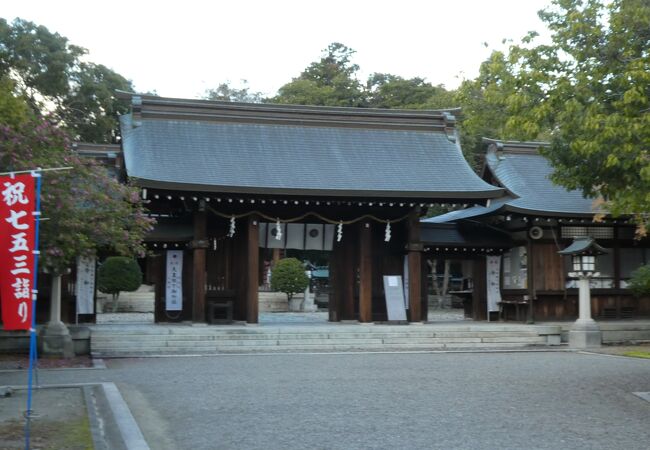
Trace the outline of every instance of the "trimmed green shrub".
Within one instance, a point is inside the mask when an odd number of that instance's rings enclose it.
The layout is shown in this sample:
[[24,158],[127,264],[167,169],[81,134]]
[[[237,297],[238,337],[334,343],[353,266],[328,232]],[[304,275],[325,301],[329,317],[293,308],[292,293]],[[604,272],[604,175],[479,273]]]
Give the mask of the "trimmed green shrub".
[[303,292],[309,283],[309,279],[305,272],[303,265],[297,258],[286,258],[278,261],[272,270],[271,279],[271,286],[274,291],[286,293],[289,301],[291,300],[294,294]]
[[97,282],[98,290],[104,293],[112,295],[112,311],[116,312],[119,295],[121,291],[130,292],[137,290],[140,286],[142,282],[142,272],[137,262],[131,258],[118,256],[108,257],[103,264],[99,267],[97,275]]
[[650,295],[650,264],[648,265],[642,266],[633,272],[628,285],[629,289],[637,296]]

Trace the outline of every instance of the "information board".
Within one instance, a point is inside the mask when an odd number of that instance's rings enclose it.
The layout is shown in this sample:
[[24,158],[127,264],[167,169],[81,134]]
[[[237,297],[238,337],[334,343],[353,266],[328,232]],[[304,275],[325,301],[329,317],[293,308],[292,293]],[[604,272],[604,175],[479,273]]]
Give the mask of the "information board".
[[397,275],[385,275],[383,278],[385,296],[388,318],[389,321],[407,321],[406,315],[404,291],[402,283],[402,277]]

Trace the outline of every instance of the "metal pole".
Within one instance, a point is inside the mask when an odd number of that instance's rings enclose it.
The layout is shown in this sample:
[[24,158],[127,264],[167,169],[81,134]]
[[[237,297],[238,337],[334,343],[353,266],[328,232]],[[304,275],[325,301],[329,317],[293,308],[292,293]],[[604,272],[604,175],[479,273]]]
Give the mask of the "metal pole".
[[4,172],[0,173],[0,176],[15,174],[32,173],[32,174],[37,173],[53,171],[58,171],[71,170],[74,168],[72,167],[60,167],[58,168],[51,168],[41,169],[41,168],[34,170],[26,170],[16,171]]
[[32,385],[33,373],[36,368],[37,355],[36,338],[36,306],[38,291],[37,287],[39,254],[39,240],[41,204],[41,174],[36,171],[32,171],[32,175],[36,178],[36,202],[34,214],[35,222],[35,237],[33,253],[34,253],[34,263],[32,281],[32,318],[30,330],[30,352],[28,378],[28,393],[25,430],[25,449],[30,450],[30,427],[32,412]]

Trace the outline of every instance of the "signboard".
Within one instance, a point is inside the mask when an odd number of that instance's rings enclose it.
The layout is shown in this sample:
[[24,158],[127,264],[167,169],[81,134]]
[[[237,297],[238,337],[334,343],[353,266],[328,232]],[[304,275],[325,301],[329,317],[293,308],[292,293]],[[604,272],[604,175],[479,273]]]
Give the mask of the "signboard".
[[385,275],[383,278],[385,296],[388,318],[389,321],[407,321],[406,314],[404,292],[402,284],[402,277],[397,275]]
[[32,290],[34,264],[35,226],[34,214],[35,206],[35,197],[34,178],[30,173],[11,176],[0,177],[0,297],[2,301],[2,318],[5,330],[29,330],[32,322]]
[[501,301],[500,288],[500,274],[501,256],[486,256],[487,274],[487,304],[488,318],[490,312],[499,310],[497,303]]
[[96,262],[94,257],[77,257],[76,300],[77,314],[94,314],[95,277]]
[[182,293],[182,278],[183,256],[183,250],[168,250],[167,252],[166,265],[166,311],[181,311],[183,302]]

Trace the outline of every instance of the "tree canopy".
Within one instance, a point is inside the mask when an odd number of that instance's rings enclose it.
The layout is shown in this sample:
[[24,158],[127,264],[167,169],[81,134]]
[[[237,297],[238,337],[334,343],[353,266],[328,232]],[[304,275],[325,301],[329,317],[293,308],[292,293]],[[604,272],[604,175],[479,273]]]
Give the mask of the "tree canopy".
[[249,87],[247,80],[242,80],[243,87],[241,88],[232,87],[230,82],[221,83],[216,89],[208,89],[205,91],[204,98],[208,100],[213,100],[231,102],[262,103],[263,95],[261,92],[252,92]]
[[364,95],[362,86],[357,77],[359,66],[351,62],[355,51],[340,43],[335,42],[331,44],[324,50],[320,60],[312,63],[297,77],[280,88],[276,96],[268,100],[275,103],[329,106],[340,106],[359,107],[364,106]]
[[[554,168],[553,180],[569,189],[579,189],[587,196],[594,197],[612,215],[630,214],[636,219],[639,234],[644,235],[650,220],[650,3],[643,0],[613,0],[606,5],[598,0],[554,0],[549,8],[539,14],[552,32],[550,43],[536,44],[536,35],[532,32],[518,45],[511,46],[507,55],[495,54],[483,65],[479,79],[464,85],[460,90],[466,101],[467,128],[485,129],[485,134],[501,138],[530,139],[550,139],[551,146],[543,152]],[[480,101],[473,103],[477,96],[481,96]]]
[[45,27],[19,18],[10,23],[0,18],[0,77],[12,80],[14,92],[24,97],[33,113],[49,117],[50,121],[54,120],[75,139],[88,142],[103,143],[116,142],[118,127],[116,114],[128,112],[128,103],[115,97],[115,89],[133,91],[132,83],[105,66],[81,61],[87,51],[83,48],[69,43],[67,38],[50,31]]
[[76,257],[94,255],[101,251],[126,255],[144,255],[143,239],[153,223],[146,215],[136,188],[120,182],[111,176],[107,170],[92,160],[79,157],[70,149],[70,139],[66,133],[46,118],[30,115],[26,101],[12,92],[10,83],[0,83],[0,104],[15,104],[10,108],[0,108],[0,170],[5,171],[29,170],[39,168],[71,167],[72,170],[44,173],[42,192],[42,217],[46,219],[41,222],[41,262],[51,273],[60,274],[73,264]]
[[416,109],[441,109],[453,107],[453,95],[441,85],[435,86],[420,77],[406,79],[399,76],[386,73],[372,73],[364,84],[359,79],[359,66],[352,62],[355,51],[341,43],[334,42],[324,49],[320,59],[311,63],[300,75],[281,87],[275,97],[264,99],[268,102],[307,105],[389,108]]

